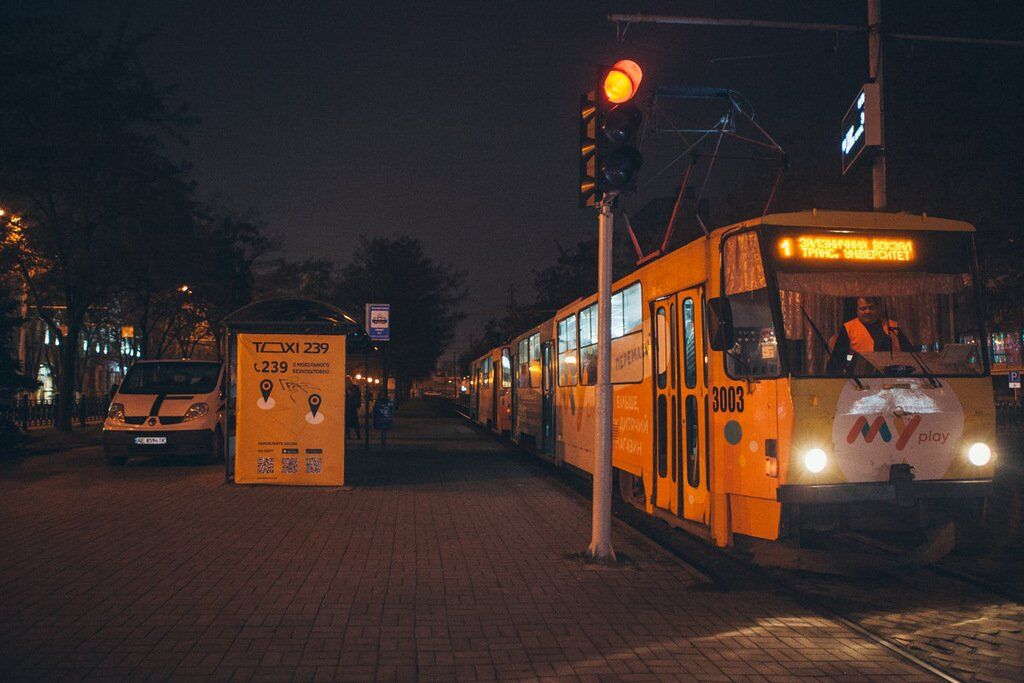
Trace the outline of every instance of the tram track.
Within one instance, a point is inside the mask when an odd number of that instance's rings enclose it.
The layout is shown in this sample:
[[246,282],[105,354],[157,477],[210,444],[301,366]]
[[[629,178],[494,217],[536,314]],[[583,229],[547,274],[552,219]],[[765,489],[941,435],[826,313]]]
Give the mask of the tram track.
[[1009,599],[1024,606],[1024,593],[1015,588],[958,570],[939,565],[926,567],[925,570],[944,577],[954,579],[989,592],[995,595]]
[[[686,565],[691,571],[703,576],[715,591],[763,590],[770,585],[802,607],[822,617],[836,621],[855,634],[872,642],[939,680],[955,683],[965,680],[940,664],[921,656],[905,645],[863,624],[854,616],[830,607],[781,573],[759,566],[674,528],[663,521],[649,516],[617,498],[613,502],[613,523],[671,561]],[[590,482],[572,470],[559,467],[477,425],[464,413],[457,411],[474,428],[505,445],[510,452],[527,466],[541,471],[573,495],[589,502],[591,497]]]
[[[1013,668],[1022,627],[1012,625],[1024,623],[1024,603],[1018,590],[948,567],[928,567],[915,573],[869,578],[838,577],[758,565],[741,551],[720,549],[615,497],[613,504],[614,527],[669,560],[687,566],[687,571],[704,576],[709,590],[729,592],[775,590],[817,616],[833,620],[861,638],[871,641],[936,679],[948,681],[1001,679],[1011,670],[1010,680],[1018,678],[1024,667]],[[591,496],[591,480],[573,468],[557,466],[533,452],[500,438],[513,457],[541,472],[588,506]],[[993,650],[1010,660],[1009,665],[992,667]],[[491,438],[496,436],[463,415],[469,424]],[[979,647],[977,641],[998,637],[999,644]],[[949,594],[968,596],[959,601],[949,599]]]
[[[725,591],[749,589],[763,590],[770,585],[807,610],[839,623],[849,630],[891,652],[895,655],[937,678],[952,683],[964,680],[938,664],[920,656],[904,645],[860,623],[855,617],[827,605],[793,581],[787,579],[784,572],[776,571],[748,562],[732,553],[709,545],[696,538],[679,539],[683,534],[662,521],[650,518],[630,506],[630,513],[616,508],[613,513],[621,522],[650,538],[653,534],[661,539],[654,541],[659,548],[685,562],[697,562],[709,572],[716,585]],[[706,555],[718,556],[721,562],[709,562]]]

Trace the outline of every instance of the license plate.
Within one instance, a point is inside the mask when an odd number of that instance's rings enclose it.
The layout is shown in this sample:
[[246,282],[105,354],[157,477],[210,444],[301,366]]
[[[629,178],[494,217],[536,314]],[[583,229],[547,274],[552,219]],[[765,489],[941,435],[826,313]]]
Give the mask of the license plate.
[[164,437],[147,437],[143,436],[134,438],[134,443],[138,445],[155,445],[166,444],[168,438]]

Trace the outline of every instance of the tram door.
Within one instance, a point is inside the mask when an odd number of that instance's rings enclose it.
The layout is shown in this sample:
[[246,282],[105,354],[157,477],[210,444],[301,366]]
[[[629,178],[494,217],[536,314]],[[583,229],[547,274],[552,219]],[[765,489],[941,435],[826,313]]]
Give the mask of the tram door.
[[554,455],[554,440],[555,398],[554,394],[555,378],[555,365],[553,343],[549,341],[544,343],[542,347],[542,358],[541,435],[541,448],[543,453],[547,455]]
[[518,421],[519,401],[518,387],[519,381],[518,354],[512,354],[510,357],[510,380],[511,418],[510,434],[511,438],[517,441],[519,440],[519,419]]
[[654,433],[653,468],[655,483],[652,502],[658,507],[678,514],[679,510],[679,418],[680,414],[677,359],[677,314],[676,299],[674,295],[654,302],[653,307],[654,352],[652,356],[655,393],[654,415],[655,427]]
[[654,442],[655,505],[681,517],[704,523],[708,521],[708,499],[705,474],[702,470],[702,435],[706,438],[705,391],[706,379],[704,365],[702,306],[702,288],[694,288],[654,302],[654,326],[655,346],[653,375],[655,390],[655,423]]
[[498,421],[499,396],[501,383],[500,382],[500,362],[491,364],[491,427],[496,430],[500,431],[500,427]]
[[474,364],[471,368],[471,381],[470,410],[471,418],[475,421],[479,420],[479,413],[480,393],[481,389],[479,379],[479,367]]
[[701,470],[708,460],[700,455],[707,450],[706,376],[703,318],[703,287],[682,291],[676,297],[679,314],[679,327],[676,334],[680,340],[678,362],[681,369],[679,386],[681,415],[680,445],[681,457],[680,491],[681,515],[685,518],[705,524],[710,522],[707,473]]

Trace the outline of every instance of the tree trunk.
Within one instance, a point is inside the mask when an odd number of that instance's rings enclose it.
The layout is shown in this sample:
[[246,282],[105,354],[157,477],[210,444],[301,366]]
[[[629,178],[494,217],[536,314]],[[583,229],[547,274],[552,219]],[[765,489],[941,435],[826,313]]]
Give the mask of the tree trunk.
[[148,359],[148,354],[149,332],[148,327],[149,323],[150,295],[147,293],[144,300],[140,326],[141,336],[138,336],[139,342],[137,349],[139,354],[137,357],[143,359]]
[[60,349],[60,374],[57,386],[58,391],[55,421],[55,428],[59,431],[67,432],[71,431],[75,410],[75,388],[77,375],[78,345],[81,328],[80,324],[69,319],[68,324],[68,332],[64,336]]

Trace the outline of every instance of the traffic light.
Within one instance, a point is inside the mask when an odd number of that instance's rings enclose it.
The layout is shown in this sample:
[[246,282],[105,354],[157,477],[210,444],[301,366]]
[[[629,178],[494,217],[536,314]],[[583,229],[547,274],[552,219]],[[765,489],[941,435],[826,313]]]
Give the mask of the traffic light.
[[634,61],[622,60],[611,67],[599,68],[595,92],[581,97],[580,116],[580,206],[589,206],[602,199],[605,194],[616,194],[635,190],[636,173],[644,161],[636,146],[636,137],[643,124],[642,112],[633,100],[642,77],[642,70]]
[[595,92],[590,92],[580,96],[580,157],[579,166],[580,186],[579,207],[593,206],[595,202],[596,172],[596,143],[597,123],[595,97]]

